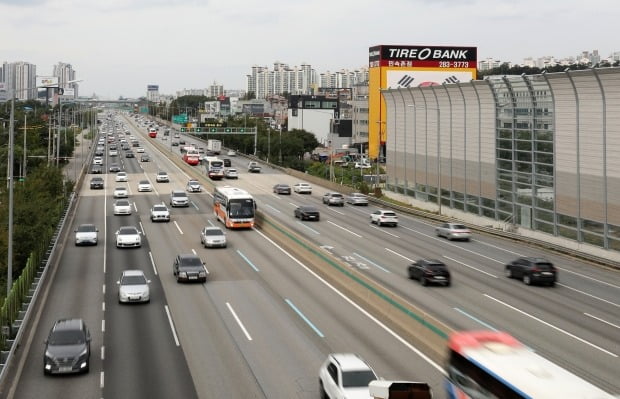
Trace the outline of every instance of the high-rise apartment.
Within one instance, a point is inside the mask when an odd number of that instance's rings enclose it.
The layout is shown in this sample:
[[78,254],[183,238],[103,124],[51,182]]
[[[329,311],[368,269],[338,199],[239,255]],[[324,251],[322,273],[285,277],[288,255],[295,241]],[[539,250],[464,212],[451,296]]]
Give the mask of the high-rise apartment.
[[53,66],[53,76],[58,77],[59,81],[59,87],[65,89],[74,89],[74,98],[77,98],[78,94],[78,84],[74,82],[69,84],[69,82],[76,80],[76,73],[71,64],[60,62]]

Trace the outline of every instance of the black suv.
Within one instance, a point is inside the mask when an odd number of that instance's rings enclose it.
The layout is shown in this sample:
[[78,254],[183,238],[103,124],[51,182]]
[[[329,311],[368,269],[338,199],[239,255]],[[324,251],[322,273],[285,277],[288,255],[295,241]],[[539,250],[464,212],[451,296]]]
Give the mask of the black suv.
[[90,183],[90,189],[103,189],[104,187],[104,181],[102,177],[96,176],[98,177],[95,177],[91,178]]
[[505,275],[509,278],[520,278],[526,285],[530,285],[534,283],[542,283],[554,286],[557,280],[557,270],[552,263],[542,258],[523,257],[511,262],[505,266]]
[[91,339],[89,331],[82,319],[63,319],[56,321],[50,332],[48,337],[45,341],[44,366],[44,374],[63,373],[87,373],[89,370],[90,348],[90,343]]
[[173,263],[173,274],[176,278],[177,282],[183,282],[181,281],[190,282],[188,281],[206,282],[207,276],[205,265],[197,255],[191,254],[178,254]]
[[428,260],[426,259],[421,259],[408,266],[408,275],[410,279],[418,279],[424,287],[430,283],[441,284],[447,286],[451,286],[451,275],[446,265],[441,261],[433,259]]

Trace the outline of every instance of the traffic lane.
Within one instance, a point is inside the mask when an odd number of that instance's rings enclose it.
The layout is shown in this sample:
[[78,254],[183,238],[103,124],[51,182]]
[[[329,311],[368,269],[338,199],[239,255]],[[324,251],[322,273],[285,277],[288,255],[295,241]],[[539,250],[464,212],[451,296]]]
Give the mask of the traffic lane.
[[[104,200],[103,191],[97,190],[90,191],[85,184],[80,194],[78,205],[71,227],[72,232],[80,223],[93,223],[99,227],[99,242],[97,246],[75,246],[73,233],[69,233],[61,254],[56,274],[47,276],[53,279],[38,322],[31,327],[36,329],[31,347],[27,348],[26,359],[15,393],[15,398],[34,398],[99,397],[101,392],[100,387],[100,373],[102,369],[101,350],[103,343],[103,335],[101,329],[103,293],[102,294],[104,248],[106,244],[104,229]],[[43,377],[43,356],[45,347],[44,342],[55,321],[64,318],[82,318],[89,328],[91,335],[91,347],[90,372],[85,375],[57,376]]]
[[[251,234],[242,242],[247,246],[242,251],[245,269],[272,294],[273,299],[303,333],[309,341],[321,351],[322,355],[318,361],[310,361],[306,366],[311,377],[316,378],[320,364],[330,352],[353,352],[361,354],[377,371],[383,378],[427,380],[441,396],[442,374],[418,355],[408,342],[395,336],[352,302],[336,291],[303,263],[293,258],[258,231],[253,238]],[[248,323],[248,331],[254,330],[252,323]],[[311,346],[310,353],[314,353],[317,349]]]
[[[424,293],[420,293],[412,298],[412,295],[406,295],[407,287],[402,287],[404,280],[401,278],[392,279],[389,274],[394,275],[388,267],[382,267],[374,262],[370,261],[371,264],[377,266],[386,273],[382,274],[374,268],[369,268],[375,272],[371,274],[379,275],[380,280],[384,282],[392,291],[405,293],[405,297],[411,299],[418,304],[426,304],[426,308],[430,311],[443,313],[446,321],[449,323],[454,320],[457,313],[451,311],[451,308],[461,313],[469,314],[467,307],[462,306],[457,308],[455,304],[466,304],[467,292],[462,292],[463,297],[456,296],[450,300],[452,295],[460,292],[453,290],[449,290],[442,295],[438,295],[434,298],[428,295],[428,289]],[[564,300],[559,290],[555,290],[553,296],[553,300],[549,299],[541,301],[530,293],[525,298],[526,300],[531,299],[530,303],[525,308],[529,310],[532,309],[540,310],[542,308],[548,308],[548,314],[552,316],[557,310],[558,305]],[[485,273],[476,276],[476,271],[466,269],[464,274],[469,274],[473,279],[472,284],[479,285],[476,281],[482,278],[487,279],[490,285],[499,284],[501,288],[479,287],[477,290],[471,291],[476,293],[483,289],[488,292],[501,292],[505,281],[493,282],[493,278],[497,279],[498,276],[489,275]],[[363,259],[362,261],[356,260],[354,255],[358,255],[357,253],[349,254],[341,254],[339,256],[350,263],[352,267],[366,268],[367,264]],[[489,323],[476,326],[477,321],[482,320],[471,316],[461,317],[457,325],[462,326],[466,325],[475,326],[479,328],[492,325]],[[347,245],[355,247],[356,245],[351,242],[357,238],[349,235],[347,240],[341,237],[347,233],[335,234],[333,238],[336,242],[340,237],[342,246],[346,247]],[[540,327],[536,321],[524,322],[531,328]],[[596,342],[605,342],[608,346],[611,342],[605,340],[601,341],[598,337],[592,337]],[[454,280],[459,282],[459,278],[452,267]],[[333,250],[332,245],[323,245],[321,246],[325,249]],[[501,328],[503,329],[510,330],[508,323]],[[379,251],[370,249],[370,253],[382,253]],[[446,304],[447,308],[443,308],[437,304]],[[483,305],[488,309],[490,305],[488,302]],[[568,330],[572,329],[570,324],[565,327]],[[582,320],[580,323],[573,323],[577,325],[584,325]],[[552,320],[561,325],[558,320]],[[360,235],[357,239],[362,239]],[[588,337],[588,333],[583,335]],[[523,321],[519,321],[523,325]],[[597,335],[596,333],[589,335]],[[317,228],[314,230],[321,230]],[[542,307],[540,302],[543,303]]]
[[[138,397],[161,398],[180,397],[187,398],[198,397],[182,349],[176,342],[175,331],[168,316],[165,294],[151,260],[148,240],[143,236],[142,248],[127,248],[119,249],[111,246],[108,251],[108,269],[106,275],[106,319],[105,378],[104,397]],[[136,269],[142,270],[150,281],[150,304],[118,304],[118,282],[123,270]],[[134,224],[139,215],[134,215],[130,224]],[[111,225],[118,225],[116,219],[109,221]],[[149,384],[141,383],[149,380]]]
[[[188,253],[201,251],[198,237],[190,239],[170,226],[161,226],[153,224],[146,224],[153,256],[177,331],[179,340],[183,349],[199,397],[260,397],[260,387],[225,325],[220,322],[220,316],[210,299],[205,289],[215,277],[208,263],[208,280],[206,284],[178,284],[172,273],[172,263],[177,253]],[[195,219],[190,214],[184,218]]]

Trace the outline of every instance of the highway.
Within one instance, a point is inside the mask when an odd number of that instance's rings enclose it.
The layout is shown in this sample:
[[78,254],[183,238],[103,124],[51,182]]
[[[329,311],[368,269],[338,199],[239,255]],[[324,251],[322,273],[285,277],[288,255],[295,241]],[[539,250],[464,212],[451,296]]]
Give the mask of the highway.
[[[443,398],[441,365],[430,363],[422,354],[318,276],[302,261],[295,258],[258,230],[227,231],[227,249],[201,249],[199,231],[206,224],[218,225],[213,216],[210,192],[190,194],[191,207],[171,209],[172,222],[154,224],[148,219],[151,205],[168,201],[171,189],[183,189],[189,176],[168,160],[168,156],[181,157],[161,136],[154,140],[145,136],[146,130],[125,119],[152,159],[149,163],[117,156],[131,180],[127,183],[114,183],[114,173],[105,174],[105,190],[89,190],[87,178],[79,194],[79,205],[71,226],[92,222],[99,227],[99,244],[95,247],[74,247],[70,233],[32,335],[32,342],[24,353],[23,367],[14,384],[14,398],[98,398],[145,397],[318,398],[318,368],[329,352],[355,352],[361,354],[380,376],[389,379],[429,381],[437,398]],[[216,182],[242,187],[254,194],[261,210],[326,252],[331,254],[456,329],[494,328],[507,331],[548,358],[610,392],[620,393],[617,377],[620,366],[620,276],[617,271],[607,270],[520,244],[485,236],[475,236],[471,242],[451,242],[435,237],[433,225],[402,214],[397,228],[371,226],[367,217],[376,207],[329,207],[320,203],[324,190],[315,186],[312,195],[277,196],[270,189],[276,183],[294,184],[297,180],[265,166],[259,175],[245,172],[246,158],[231,159],[241,175],[238,181]],[[92,336],[90,373],[82,376],[42,377],[43,342],[55,319],[81,316],[90,328]],[[503,276],[503,264],[521,255],[546,256],[560,269],[559,284],[554,288],[526,285]],[[407,279],[406,265],[420,257],[438,258],[446,263],[454,276],[452,287],[426,287]],[[141,268],[151,281],[151,302],[147,304],[118,305],[116,283],[122,269]],[[206,262],[209,280],[204,284],[177,284],[170,268],[176,254],[195,252]],[[143,246],[138,249],[115,249],[114,232],[122,225],[136,225],[143,233]],[[111,192],[116,185],[128,185],[135,212],[129,216],[113,216]],[[292,216],[297,204],[315,204],[321,211],[321,222],[302,222]],[[151,193],[137,193],[137,181],[148,177],[155,188]],[[167,170],[171,183],[154,183],[157,170]],[[174,151],[154,148],[153,140]]]

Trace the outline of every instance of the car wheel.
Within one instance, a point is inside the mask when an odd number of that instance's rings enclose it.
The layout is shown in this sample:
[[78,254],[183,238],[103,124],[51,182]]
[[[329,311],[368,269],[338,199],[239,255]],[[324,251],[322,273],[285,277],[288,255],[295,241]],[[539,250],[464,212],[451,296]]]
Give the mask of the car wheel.
[[549,283],[550,288],[551,287],[555,287],[556,283],[557,282],[553,281]]
[[507,278],[514,278],[513,273],[511,268],[507,267],[505,267],[505,271],[504,273]]
[[377,221],[377,224],[380,228],[382,225],[383,224],[379,221]]
[[451,286],[451,281],[449,281],[444,285],[447,287]]
[[523,276],[523,281],[526,285],[530,285],[532,284],[531,277],[527,274]]
[[428,282],[426,278],[422,277],[421,276],[420,282],[422,286],[427,286],[428,284]]

